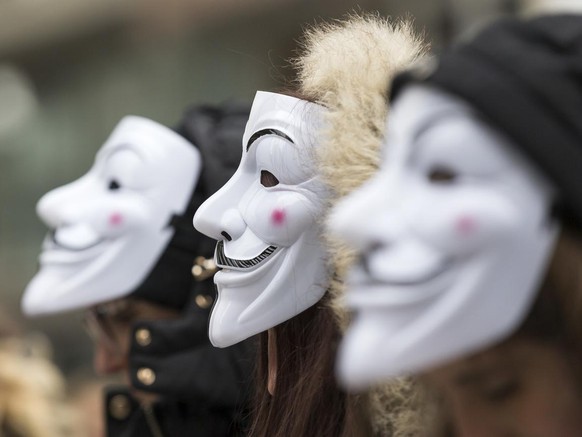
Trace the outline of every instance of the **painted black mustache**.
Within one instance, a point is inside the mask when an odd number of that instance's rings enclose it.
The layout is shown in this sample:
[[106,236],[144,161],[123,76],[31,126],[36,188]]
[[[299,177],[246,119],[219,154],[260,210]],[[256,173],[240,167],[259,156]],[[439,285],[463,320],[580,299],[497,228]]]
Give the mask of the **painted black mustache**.
[[272,245],[266,248],[262,253],[255,257],[250,259],[233,259],[225,255],[224,250],[224,241],[221,240],[217,243],[215,255],[216,255],[216,263],[218,267],[223,268],[228,268],[228,267],[244,269],[252,268],[262,262],[276,251],[277,247]]

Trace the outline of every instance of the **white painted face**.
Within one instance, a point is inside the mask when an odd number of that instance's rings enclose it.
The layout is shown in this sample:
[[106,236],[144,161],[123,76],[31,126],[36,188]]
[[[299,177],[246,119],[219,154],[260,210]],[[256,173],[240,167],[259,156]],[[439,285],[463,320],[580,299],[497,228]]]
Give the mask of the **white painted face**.
[[263,92],[257,92],[244,135],[241,164],[232,178],[214,195],[199,208],[194,217],[194,226],[201,232],[218,241],[214,260],[222,269],[213,277],[218,289],[218,297],[211,315],[208,337],[215,346],[226,347],[273,327],[293,317],[314,304],[323,296],[325,289],[325,266],[318,221],[325,195],[321,182],[316,178],[312,156],[316,136],[320,129],[322,108],[317,105],[285,95]]
[[523,320],[534,298],[556,238],[558,225],[549,218],[553,191],[550,185],[516,150],[507,139],[479,119],[469,107],[454,97],[420,85],[411,85],[406,88],[394,104],[388,128],[385,163],[373,180],[342,201],[333,212],[330,224],[333,232],[363,252],[362,262],[350,274],[346,303],[355,313],[355,318],[345,337],[340,351],[339,374],[344,383],[354,388],[389,377],[419,372],[490,345],[509,335]]
[[95,162],[89,172],[74,182],[51,191],[41,198],[37,206],[37,213],[51,231],[45,240],[40,258],[40,270],[26,288],[22,304],[25,313],[31,315],[51,313],[88,306],[127,295],[145,279],[170,241],[174,231],[169,225],[173,215],[183,213],[200,174],[201,162],[198,150],[180,135],[153,121],[140,117],[130,116],[123,119],[97,154]]

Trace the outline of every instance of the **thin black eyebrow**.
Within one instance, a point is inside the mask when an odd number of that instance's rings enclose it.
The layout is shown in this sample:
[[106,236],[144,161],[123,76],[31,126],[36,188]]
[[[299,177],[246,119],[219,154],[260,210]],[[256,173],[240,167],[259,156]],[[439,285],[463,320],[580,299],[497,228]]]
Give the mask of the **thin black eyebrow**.
[[275,135],[281,137],[294,144],[293,140],[291,138],[281,131],[276,129],[269,128],[267,129],[263,129],[256,132],[251,136],[248,142],[246,147],[246,151],[248,152],[253,143],[259,138],[266,135]]
[[[412,137],[411,144],[415,144],[433,127],[440,124],[444,120],[453,116],[457,116],[459,115],[458,111],[448,108],[443,110],[427,120],[423,120],[417,130]],[[420,152],[418,147],[414,147],[408,158],[408,163],[412,163],[417,160],[417,156]]]

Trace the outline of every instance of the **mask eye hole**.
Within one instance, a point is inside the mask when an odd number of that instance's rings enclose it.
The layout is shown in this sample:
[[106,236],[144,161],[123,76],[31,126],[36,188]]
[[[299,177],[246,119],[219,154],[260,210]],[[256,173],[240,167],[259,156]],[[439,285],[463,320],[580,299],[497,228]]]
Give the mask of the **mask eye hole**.
[[436,183],[443,184],[450,183],[454,182],[457,178],[457,173],[453,170],[449,168],[441,166],[435,166],[430,169],[428,173],[428,178],[431,182]]
[[113,179],[113,180],[110,181],[108,185],[108,189],[112,191],[118,190],[122,187],[121,186],[117,181]]
[[260,181],[263,186],[267,187],[271,187],[275,186],[279,184],[279,181],[271,172],[264,170],[261,171]]

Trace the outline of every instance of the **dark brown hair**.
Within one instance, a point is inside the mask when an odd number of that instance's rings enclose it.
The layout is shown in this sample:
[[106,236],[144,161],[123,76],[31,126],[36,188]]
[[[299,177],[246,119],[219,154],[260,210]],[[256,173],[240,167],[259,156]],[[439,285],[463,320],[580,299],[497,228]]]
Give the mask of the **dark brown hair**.
[[[569,362],[577,381],[579,389],[582,393],[582,373],[579,369],[582,362],[582,235],[575,227],[566,225],[561,232],[541,286],[534,302],[526,318],[517,331],[502,343],[510,343],[516,340],[526,338],[551,345],[563,353]],[[443,407],[435,420],[425,425],[427,429],[438,429],[433,435],[444,437],[453,436],[452,423]],[[435,398],[428,401],[439,403]]]
[[327,294],[319,303],[293,318],[275,327],[277,343],[277,360],[278,364],[276,388],[272,397],[267,390],[268,374],[267,333],[261,333],[257,371],[256,393],[253,424],[250,433],[251,437],[284,437],[295,436],[344,437],[370,436],[371,432],[366,396],[349,395],[336,384],[334,368],[337,347],[341,336],[339,327],[332,311],[326,304]]
[[562,345],[582,360],[582,234],[574,227],[566,225],[560,234],[543,282],[534,304],[525,321],[515,335],[524,335]]
[[[271,329],[276,339],[277,374],[275,391],[272,396],[268,390],[269,367],[268,346],[268,332],[260,333],[259,342],[252,424],[249,437],[293,437],[298,436],[339,437],[362,437],[372,435],[372,428],[369,416],[368,395],[349,395],[338,386],[335,376],[335,365],[337,348],[341,338],[341,330],[336,316],[329,305],[329,294],[328,291],[316,305]],[[316,98],[301,91],[299,85],[290,82],[286,88],[277,92],[283,94],[313,103],[319,103]]]

